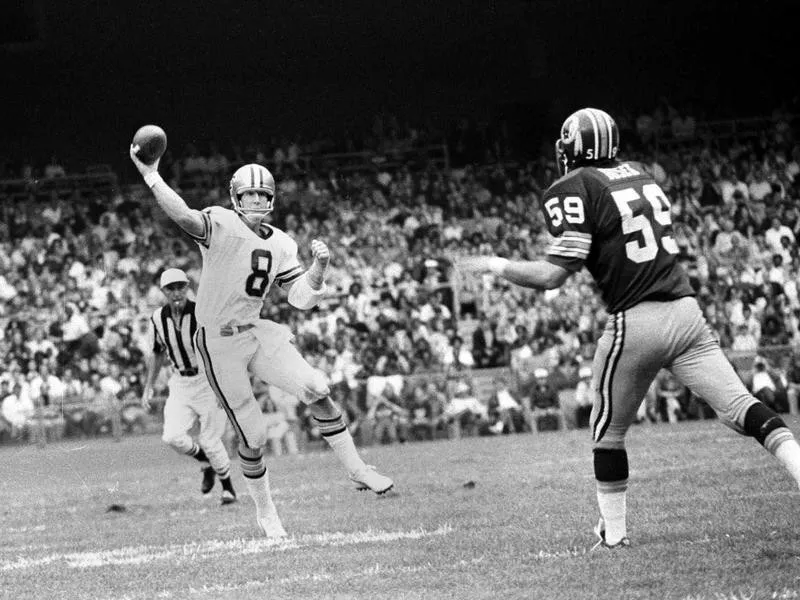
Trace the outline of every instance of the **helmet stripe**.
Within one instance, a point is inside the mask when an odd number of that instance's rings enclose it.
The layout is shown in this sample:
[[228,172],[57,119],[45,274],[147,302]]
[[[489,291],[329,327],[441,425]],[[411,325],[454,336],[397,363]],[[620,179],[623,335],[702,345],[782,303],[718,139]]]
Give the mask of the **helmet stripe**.
[[599,158],[598,153],[600,146],[600,129],[599,124],[593,113],[592,109],[587,109],[584,111],[591,123],[593,129],[594,135],[594,143],[593,147],[595,155],[594,158]]
[[250,187],[252,190],[255,186],[255,168],[252,166],[250,166]]
[[614,139],[614,129],[613,122],[610,116],[606,112],[602,111],[598,111],[602,117],[606,124],[608,131],[608,156],[610,159],[613,155]]
[[605,121],[602,118],[601,111],[589,107],[588,111],[597,124],[600,135],[599,136],[599,142],[595,149],[595,158],[598,159],[604,157],[604,151],[607,144],[608,133]]
[[264,177],[263,168],[259,168],[259,189],[263,189],[264,185]]

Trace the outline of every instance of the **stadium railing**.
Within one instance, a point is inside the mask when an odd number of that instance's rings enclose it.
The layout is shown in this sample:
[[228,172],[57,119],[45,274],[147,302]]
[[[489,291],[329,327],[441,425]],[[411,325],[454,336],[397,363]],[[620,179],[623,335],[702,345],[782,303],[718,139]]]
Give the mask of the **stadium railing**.
[[46,178],[24,179],[12,179],[0,180],[0,198],[13,201],[26,200],[32,195],[39,200],[48,200],[54,191],[61,198],[66,198],[76,190],[80,191],[84,196],[94,193],[103,194],[112,193],[118,189],[118,177],[110,168],[101,168],[96,165],[85,173]]

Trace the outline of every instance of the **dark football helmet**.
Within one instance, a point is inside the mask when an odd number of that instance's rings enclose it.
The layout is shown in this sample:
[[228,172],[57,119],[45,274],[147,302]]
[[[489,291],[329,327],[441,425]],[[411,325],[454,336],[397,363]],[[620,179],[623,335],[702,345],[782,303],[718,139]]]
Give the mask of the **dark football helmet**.
[[591,108],[584,108],[575,112],[566,119],[562,125],[559,139],[555,142],[556,156],[559,171],[562,176],[571,170],[580,166],[596,162],[615,158],[619,148],[619,133],[617,125],[611,116],[602,110]]

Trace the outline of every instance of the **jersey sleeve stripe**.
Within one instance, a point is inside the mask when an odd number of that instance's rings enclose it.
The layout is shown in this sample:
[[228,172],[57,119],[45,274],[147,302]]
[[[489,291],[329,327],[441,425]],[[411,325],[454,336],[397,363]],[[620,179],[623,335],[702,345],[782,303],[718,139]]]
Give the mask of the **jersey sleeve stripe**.
[[586,240],[590,242],[592,240],[592,236],[590,233],[586,233],[574,231],[567,231],[558,236],[560,240],[561,238],[566,239],[571,239]]
[[548,250],[546,254],[557,256],[567,257],[574,258],[587,258],[589,253],[588,250],[584,250],[575,248],[564,248],[551,246]]
[[552,242],[552,246],[565,247],[571,247],[589,249],[591,246],[591,241],[569,238],[558,238]]
[[299,265],[295,265],[281,272],[277,273],[276,278],[280,279],[285,277],[289,274],[298,269],[302,269],[303,268]]
[[294,281],[303,275],[305,271],[301,268],[298,270],[289,276],[278,278],[280,279],[276,278],[276,282],[277,282],[279,286],[283,287],[285,285]]
[[208,247],[209,242],[211,237],[212,223],[209,215],[205,212],[201,212],[200,214],[203,220],[204,226],[203,232],[201,236],[196,236],[192,234],[187,232],[190,237],[196,242],[205,246]]

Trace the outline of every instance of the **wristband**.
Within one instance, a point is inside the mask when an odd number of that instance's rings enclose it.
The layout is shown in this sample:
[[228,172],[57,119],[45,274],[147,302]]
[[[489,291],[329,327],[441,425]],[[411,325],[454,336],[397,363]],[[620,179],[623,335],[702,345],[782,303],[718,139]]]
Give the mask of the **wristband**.
[[488,264],[489,269],[494,273],[502,276],[504,271],[506,267],[510,262],[508,259],[500,257],[493,257],[489,259]]
[[156,184],[163,181],[163,179],[157,171],[153,171],[144,175],[144,181],[148,187],[152,189]]

